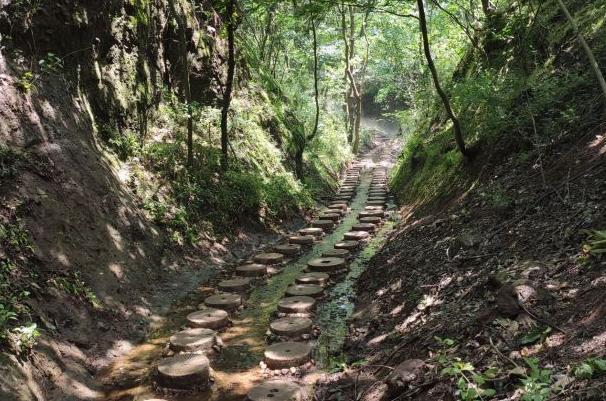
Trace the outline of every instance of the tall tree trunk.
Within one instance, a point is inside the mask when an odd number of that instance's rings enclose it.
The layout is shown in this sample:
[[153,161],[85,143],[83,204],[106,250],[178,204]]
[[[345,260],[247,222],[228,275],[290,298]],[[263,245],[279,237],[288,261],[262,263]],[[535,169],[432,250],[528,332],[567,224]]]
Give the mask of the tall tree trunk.
[[577,37],[583,48],[589,60],[591,68],[592,68],[600,86],[604,96],[606,97],[606,82],[603,75],[601,71],[598,63],[592,51],[580,30],[576,22],[570,13],[568,9],[562,0],[557,0],[558,3],[570,24],[572,25],[573,31]]
[[189,75],[189,62],[187,52],[186,21],[184,15],[184,9],[180,6],[178,12],[174,6],[174,2],[170,0],[171,6],[171,10],[173,13],[177,22],[179,38],[179,49],[182,67],[182,82],[188,114],[187,125],[187,167],[190,168],[193,166],[193,119],[191,101],[191,89]]
[[350,56],[349,55],[349,44],[346,33],[347,27],[346,23],[345,6],[344,2],[340,8],[341,16],[341,32],[344,44],[344,59],[345,63],[344,76],[344,101],[343,106],[345,118],[344,119],[346,131],[348,132],[348,143],[351,143],[350,129],[352,126],[350,122],[351,113],[350,100],[350,90],[348,87],[348,83],[349,81],[347,72],[349,71]]
[[424,52],[428,66],[430,70],[435,88],[441,99],[448,115],[453,124],[455,139],[457,146],[462,154],[468,158],[469,154],[466,148],[459,120],[452,109],[449,98],[442,88],[439,81],[439,77],[431,55],[429,40],[428,36],[427,25],[424,7],[423,0],[417,0],[419,19],[419,23],[423,41]]
[[312,140],[317,133],[318,129],[320,112],[319,93],[318,62],[317,44],[317,40],[316,23],[313,16],[310,18],[312,19],[311,23],[312,27],[313,43],[314,67],[313,73],[314,79],[314,86],[315,108],[315,117],[314,126],[312,132],[307,139]]
[[236,23],[234,13],[236,0],[228,0],[226,9],[227,15],[227,27],[228,49],[228,67],[227,78],[223,98],[223,102],[221,114],[221,146],[222,154],[221,165],[224,172],[228,169],[228,116],[230,107],[234,76],[235,74],[235,25]]

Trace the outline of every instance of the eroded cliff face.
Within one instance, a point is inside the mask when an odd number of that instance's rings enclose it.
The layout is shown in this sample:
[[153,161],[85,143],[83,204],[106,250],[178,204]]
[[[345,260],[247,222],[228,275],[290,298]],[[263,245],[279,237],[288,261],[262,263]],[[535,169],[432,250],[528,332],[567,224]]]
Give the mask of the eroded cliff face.
[[172,287],[170,278],[201,266],[201,261],[176,262],[161,230],[145,218],[127,184],[120,178],[122,167],[104,153],[99,141],[108,130],[134,129],[144,134],[149,114],[161,103],[163,90],[180,90],[182,73],[180,48],[176,41],[176,17],[187,23],[189,71],[193,98],[203,104],[214,104],[220,91],[222,49],[216,33],[221,20],[208,2],[200,2],[194,11],[188,2],[172,4],[165,0],[97,1],[1,1],[0,6],[0,166],[0,261],[4,270],[0,277],[0,305],[14,304],[18,316],[36,324],[41,337],[32,353],[23,352],[21,339],[14,336],[1,340],[1,347],[20,357],[3,354],[0,393],[1,400],[66,399],[93,399],[102,397],[102,390],[94,375],[114,357],[129,347],[129,341],[145,335],[154,312],[177,297],[182,287]]

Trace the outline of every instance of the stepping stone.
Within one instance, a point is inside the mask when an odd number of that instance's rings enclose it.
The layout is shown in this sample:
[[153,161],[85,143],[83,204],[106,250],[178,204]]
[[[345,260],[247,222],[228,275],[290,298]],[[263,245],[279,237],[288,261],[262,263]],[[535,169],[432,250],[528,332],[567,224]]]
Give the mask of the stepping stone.
[[310,235],[305,235],[303,236],[291,236],[289,237],[289,241],[291,244],[295,244],[309,246],[313,245],[314,241],[314,236]]
[[277,245],[273,248],[275,252],[281,253],[281,254],[290,256],[295,255],[301,252],[301,245],[295,244],[280,244],[282,245]]
[[351,192],[355,192],[357,187],[354,185],[342,185],[339,190],[342,192],[351,191]]
[[351,232],[346,232],[344,235],[344,239],[347,240],[362,240],[367,238],[370,236],[369,232],[365,231],[349,231]]
[[349,207],[348,206],[347,202],[342,201],[338,201],[336,202],[331,202],[328,207],[331,208],[342,208],[340,209],[345,210]]
[[367,200],[370,201],[379,201],[386,202],[387,198],[386,197],[378,196],[369,196]]
[[218,283],[218,287],[221,291],[230,292],[246,292],[250,287],[251,280],[248,278],[238,278],[232,279],[224,280]]
[[352,230],[356,231],[360,231],[373,232],[376,230],[376,225],[371,223],[358,223],[360,224],[355,224],[352,226]]
[[336,196],[332,199],[334,200],[339,201],[347,201],[351,200],[352,196],[351,195],[349,196]]
[[382,206],[366,206],[365,205],[364,210],[371,211],[381,210],[380,211],[384,210],[384,207]]
[[370,211],[361,211],[358,216],[359,218],[368,217],[384,217],[384,212],[381,210],[374,210]]
[[372,205],[377,206],[385,205],[386,201],[383,201],[371,200],[367,202],[368,205]]
[[361,217],[363,218],[359,218],[360,223],[369,223],[374,224],[376,225],[381,223],[382,221],[383,220],[379,217]]
[[189,354],[182,354],[162,359],[157,368],[157,383],[162,387],[181,390],[204,389],[209,386],[209,360],[204,354]]
[[332,213],[326,212],[319,215],[319,217],[320,220],[329,220],[333,222],[333,223],[338,221],[339,220],[341,216],[340,213]]
[[321,272],[333,272],[341,269],[345,267],[346,263],[345,259],[336,257],[326,257],[322,258],[318,258],[310,260],[307,265],[310,271]]
[[263,276],[267,274],[267,266],[262,264],[252,263],[253,264],[248,264],[236,267],[236,274],[240,276],[251,277],[258,277]]
[[311,346],[305,343],[299,342],[284,342],[272,344],[267,348],[264,354],[265,362],[270,369],[280,369],[300,366],[310,361],[311,357]]
[[332,249],[330,250],[324,251],[322,254],[323,257],[335,257],[346,258],[350,257],[350,252],[346,249]]
[[216,332],[213,330],[205,328],[190,328],[176,333],[169,338],[169,345],[170,349],[176,352],[184,352],[207,351],[211,349],[216,343]]
[[290,381],[284,380],[270,380],[254,387],[250,390],[247,396],[247,401],[302,401],[303,397],[300,387]]
[[329,275],[325,273],[319,272],[312,272],[308,273],[305,273],[296,278],[296,284],[315,284],[325,286],[329,279]]
[[276,320],[270,323],[270,330],[275,334],[280,336],[289,337],[298,337],[303,334],[307,334],[311,332],[313,323],[310,319],[303,317],[285,317]]
[[196,328],[203,328],[217,330],[223,328],[229,324],[229,316],[227,312],[220,309],[210,308],[203,306],[204,307],[195,312],[188,314],[186,318],[189,326]]
[[334,247],[336,249],[345,249],[351,252],[359,247],[359,241],[355,241],[352,240],[348,241],[341,241],[335,244]]
[[323,229],[325,231],[331,230],[333,229],[335,224],[333,220],[314,220],[316,221],[312,222],[312,226],[315,227]]
[[307,236],[309,235],[314,237],[319,238],[324,234],[324,230],[320,228],[314,227],[308,227],[310,228],[305,228],[298,231],[299,234],[303,236]]
[[346,214],[346,210],[338,209],[333,209],[327,208],[321,213],[330,214],[338,214],[339,216],[343,216]]
[[348,197],[350,199],[355,195],[354,192],[346,191],[342,191],[344,192],[339,192],[336,194],[340,197]]
[[310,312],[314,307],[316,302],[314,298],[307,296],[295,296],[291,297],[282,298],[278,303],[278,311],[285,313],[303,313]]
[[254,261],[261,264],[268,265],[278,264],[282,262],[284,259],[284,255],[280,253],[277,253],[273,252],[271,253],[265,253],[257,255],[254,257]]
[[240,295],[227,293],[220,293],[206,298],[203,303],[209,307],[221,309],[228,311],[235,311],[242,303],[242,298]]
[[344,207],[341,205],[329,205],[326,210],[332,213],[338,213],[342,216],[345,213],[347,209],[347,205],[344,206]]
[[369,197],[387,197],[387,193],[384,191],[373,191],[369,192]]
[[288,296],[310,296],[316,298],[321,297],[324,291],[323,287],[315,284],[295,284],[289,286],[286,290],[285,294]]

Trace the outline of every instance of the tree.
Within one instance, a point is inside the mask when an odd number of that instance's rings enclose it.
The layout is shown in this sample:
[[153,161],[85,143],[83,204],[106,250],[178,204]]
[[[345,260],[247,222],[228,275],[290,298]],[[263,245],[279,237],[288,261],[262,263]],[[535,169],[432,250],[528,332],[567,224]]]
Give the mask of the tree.
[[449,117],[453,124],[453,128],[457,147],[464,156],[468,157],[469,153],[466,148],[459,120],[453,110],[448,96],[440,85],[438,73],[432,58],[431,53],[428,35],[427,25],[424,7],[423,0],[417,0],[417,4],[419,16],[419,26],[421,32],[425,58],[431,73],[434,85],[435,88],[443,103]]
[[578,25],[570,13],[568,9],[562,0],[557,0],[559,6],[565,15],[572,27],[574,32],[582,46],[589,60],[591,68],[592,68],[600,86],[603,94],[606,99],[606,82],[593,52],[585,39],[583,34],[580,31]]
[[229,142],[228,119],[234,80],[236,59],[235,61],[235,32],[237,24],[235,16],[236,4],[236,0],[227,0],[226,13],[227,22],[226,22],[228,45],[228,68],[226,82],[223,97],[221,115],[221,150],[222,154],[221,165],[225,172],[228,168],[228,148]]
[[[353,66],[353,60],[355,53],[355,16],[353,6],[343,3],[340,10],[341,14],[341,32],[344,46],[345,75],[348,85],[345,94],[346,104],[345,108],[347,115],[348,140],[351,144],[353,153],[357,153],[359,145],[361,125],[362,103],[362,96],[359,84],[355,76]],[[349,27],[346,21],[346,9],[349,15]]]

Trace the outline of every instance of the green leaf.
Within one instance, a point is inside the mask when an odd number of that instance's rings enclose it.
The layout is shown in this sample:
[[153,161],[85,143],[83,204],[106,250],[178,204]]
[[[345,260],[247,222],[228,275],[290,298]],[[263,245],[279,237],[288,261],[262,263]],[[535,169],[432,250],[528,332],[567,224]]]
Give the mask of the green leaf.
[[593,376],[594,372],[593,368],[589,363],[585,362],[580,365],[574,369],[574,376],[580,379],[589,379]]

